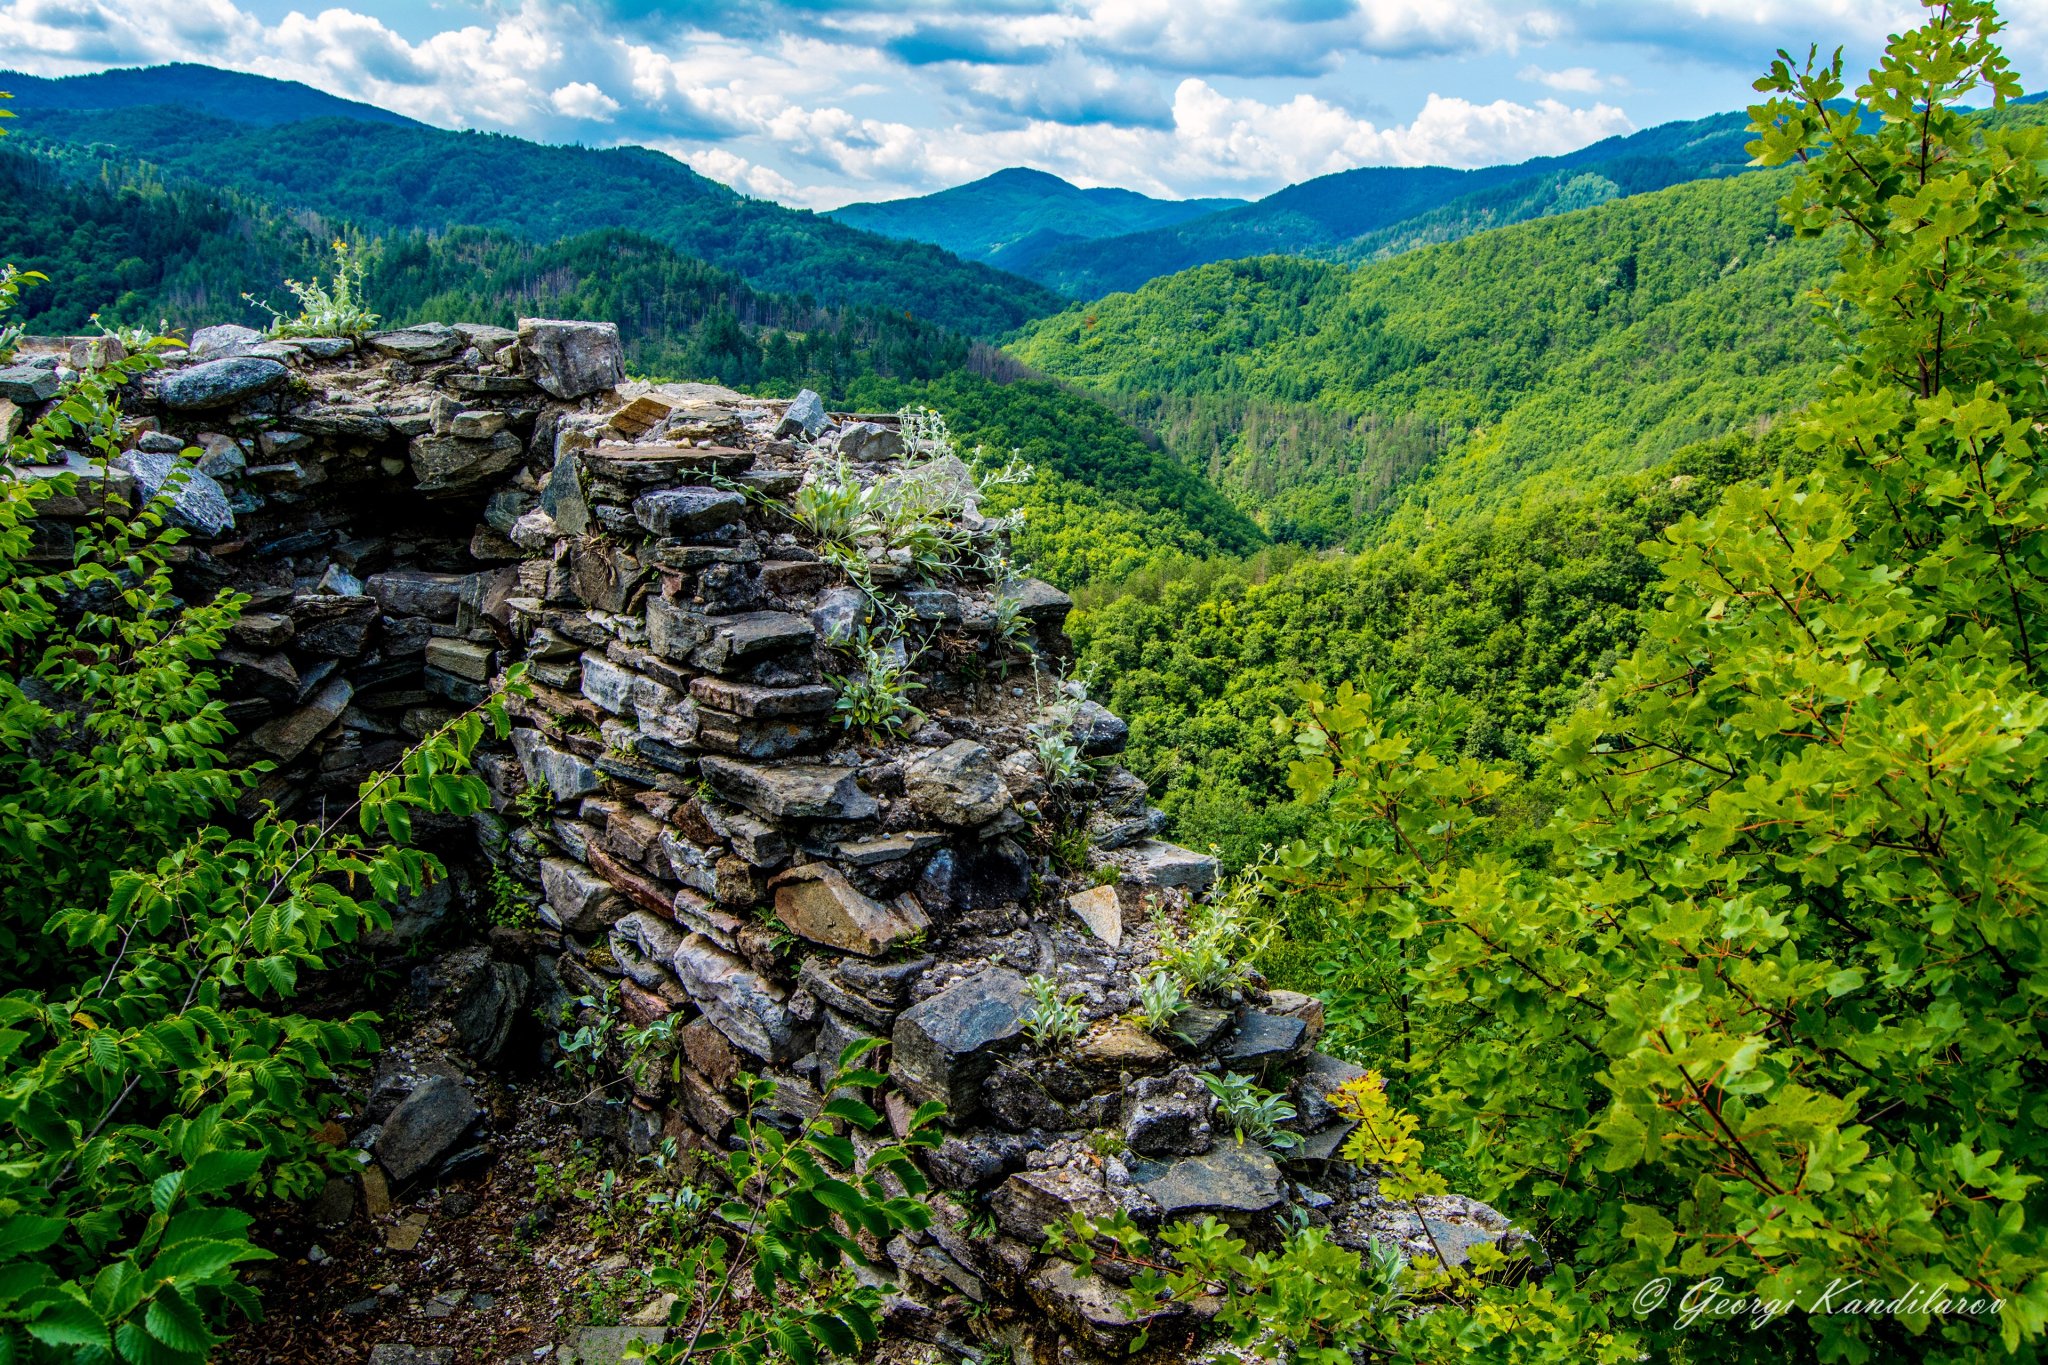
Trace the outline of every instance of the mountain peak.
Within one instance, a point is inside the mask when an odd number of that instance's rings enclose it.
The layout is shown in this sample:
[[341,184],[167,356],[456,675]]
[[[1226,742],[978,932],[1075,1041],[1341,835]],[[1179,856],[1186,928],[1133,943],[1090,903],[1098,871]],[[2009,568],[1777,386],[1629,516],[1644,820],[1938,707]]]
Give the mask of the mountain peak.
[[30,114],[36,109],[98,110],[172,106],[241,124],[269,126],[326,118],[424,128],[418,121],[379,107],[338,97],[304,84],[191,63],[176,63],[147,67],[120,68],[54,79],[0,70],[0,87],[13,93],[16,111]]

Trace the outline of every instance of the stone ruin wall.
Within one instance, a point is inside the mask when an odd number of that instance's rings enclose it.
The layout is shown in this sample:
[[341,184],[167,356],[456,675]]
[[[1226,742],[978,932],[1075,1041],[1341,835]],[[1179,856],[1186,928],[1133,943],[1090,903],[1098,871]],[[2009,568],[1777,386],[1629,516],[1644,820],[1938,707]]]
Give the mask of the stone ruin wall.
[[[95,513],[101,475],[153,496],[187,445],[205,454],[172,510],[195,537],[176,552],[187,597],[230,587],[252,598],[222,663],[243,756],[279,765],[253,797],[309,814],[345,806],[364,777],[488,692],[514,660],[530,669],[511,746],[480,756],[494,806],[465,826],[429,829],[457,874],[422,903],[399,908],[396,936],[428,928],[453,897],[488,898],[488,871],[510,877],[547,926],[541,935],[495,934],[465,955],[454,1033],[474,1063],[503,1063],[530,1012],[610,991],[634,1024],[680,1015],[681,1066],[604,1110],[610,1137],[641,1153],[665,1137],[716,1144],[729,1137],[742,1069],[776,1080],[775,1110],[805,1118],[846,1044],[882,1037],[891,1085],[877,1104],[899,1125],[920,1100],[947,1104],[946,1138],[925,1163],[940,1190],[933,1229],[889,1243],[892,1328],[932,1342],[964,1341],[963,1316],[984,1304],[1031,1355],[1118,1350],[1131,1334],[1116,1288],[1039,1254],[1044,1227],[1072,1210],[1128,1209],[1141,1224],[1213,1212],[1259,1238],[1303,1217],[1354,1248],[1389,1239],[1417,1257],[1502,1237],[1506,1220],[1469,1199],[1382,1202],[1375,1177],[1337,1156],[1346,1129],[1323,1096],[1358,1070],[1314,1049],[1324,1021],[1313,998],[1257,988],[1189,1011],[1164,1041],[1126,1022],[1158,933],[1213,887],[1214,861],[1165,842],[1141,781],[1115,763],[1125,725],[1059,681],[1068,598],[1049,584],[966,571],[934,581],[877,552],[864,575],[908,629],[925,720],[900,738],[867,743],[838,724],[831,676],[854,671],[842,645],[878,608],[778,510],[805,479],[843,463],[865,483],[922,481],[993,563],[1003,530],[979,516],[977,484],[958,460],[907,456],[895,419],[830,413],[809,393],[785,404],[705,386],[628,383],[609,324],[539,321],[506,328],[431,325],[350,341],[274,341],[242,328],[212,328],[127,398],[122,466],[107,474],[79,458],[80,493],[45,505],[36,552],[67,559],[75,520]],[[370,1147],[393,1182],[433,1180],[477,1116],[457,1086],[407,1077],[372,1098]],[[1244,1071],[1293,1096],[1301,1143],[1277,1158],[1216,1121],[1199,1071]],[[31,338],[0,380],[0,430],[22,421],[103,343]],[[1039,972],[1080,995],[1089,1026],[1078,1042],[1038,1052],[1022,1036],[1023,980]],[[1054,801],[1086,828],[1101,875],[1065,875],[1045,853]],[[1050,719],[1095,763],[1083,780],[1050,791],[1033,741]]]

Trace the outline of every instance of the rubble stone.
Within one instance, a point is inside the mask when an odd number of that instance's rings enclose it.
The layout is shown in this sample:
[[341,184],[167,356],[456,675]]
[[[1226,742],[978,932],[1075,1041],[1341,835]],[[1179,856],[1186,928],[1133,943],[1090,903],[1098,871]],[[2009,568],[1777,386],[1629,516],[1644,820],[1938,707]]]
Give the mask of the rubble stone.
[[1009,806],[1009,794],[991,753],[982,745],[963,738],[936,751],[918,755],[905,765],[905,782],[909,796],[923,812],[947,825],[980,825],[989,822]]
[[376,1158],[393,1180],[403,1183],[419,1175],[456,1145],[482,1113],[463,1085],[444,1076],[435,1075],[422,1080],[383,1124],[375,1145]]
[[521,318],[518,327],[518,342],[525,374],[546,393],[558,399],[573,400],[614,387],[625,378],[622,346],[617,327],[612,323]]
[[1011,971],[992,969],[957,984],[907,1010],[896,1019],[892,1034],[892,1078],[917,1100],[946,1103],[951,1122],[957,1124],[971,1117],[980,1104],[979,1084],[989,1073],[1001,1048],[1021,1037],[1024,1000],[1022,977]]
[[791,870],[776,878],[774,907],[777,918],[792,932],[809,941],[868,957],[881,957],[899,944],[926,931],[931,923],[913,899],[905,898],[892,906],[883,905],[855,889],[843,873],[828,863],[811,863]]

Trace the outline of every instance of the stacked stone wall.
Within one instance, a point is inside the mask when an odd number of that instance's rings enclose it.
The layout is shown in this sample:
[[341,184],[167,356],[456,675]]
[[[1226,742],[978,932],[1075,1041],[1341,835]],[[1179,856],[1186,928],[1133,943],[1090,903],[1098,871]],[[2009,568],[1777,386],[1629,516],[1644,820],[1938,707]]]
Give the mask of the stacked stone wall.
[[[171,516],[194,532],[178,570],[188,595],[235,589],[251,599],[222,664],[245,756],[278,765],[252,797],[305,811],[348,800],[360,780],[526,666],[511,745],[481,757],[495,806],[466,827],[435,830],[461,874],[425,903],[401,907],[399,933],[430,925],[450,894],[472,900],[516,887],[546,924],[538,958],[514,965],[479,954],[459,1025],[466,1048],[486,1065],[505,1050],[519,1009],[610,999],[637,1026],[675,1018],[680,1057],[615,1112],[617,1138],[642,1152],[666,1136],[715,1146],[730,1138],[741,1071],[776,1081],[775,1110],[795,1120],[816,1113],[835,1058],[864,1037],[888,1043],[882,1110],[899,1126],[919,1101],[947,1105],[946,1136],[927,1163],[945,1199],[933,1230],[888,1245],[896,1326],[941,1341],[979,1304],[1017,1304],[1034,1350],[1118,1348],[1132,1333],[1115,1290],[1039,1253],[1045,1226],[1072,1211],[1128,1210],[1142,1223],[1216,1213],[1260,1238],[1303,1216],[1352,1247],[1387,1239],[1420,1256],[1502,1236],[1505,1220],[1470,1200],[1380,1201],[1375,1176],[1340,1159],[1347,1127],[1323,1097],[1358,1070],[1316,1050],[1323,1014],[1313,998],[1248,985],[1195,1005],[1156,1034],[1130,1021],[1161,940],[1214,885],[1214,860],[1164,842],[1142,782],[1117,763],[1126,727],[1064,679],[1066,595],[1009,569],[1002,522],[984,517],[976,471],[884,417],[830,412],[810,393],[785,404],[705,386],[628,383],[609,325],[533,320],[519,329],[423,326],[352,341],[278,341],[216,327],[129,397],[124,458],[108,470],[74,458],[81,491],[44,509],[37,553],[62,559],[104,480],[149,497],[176,479],[177,452],[198,447],[199,469],[171,495]],[[828,544],[794,512],[800,488],[856,485],[882,505],[917,506],[941,534],[936,553],[870,536]],[[1296,1143],[1282,1152],[1236,1139],[1216,1112],[1201,1073],[1245,1073],[1293,1098]],[[848,730],[837,711],[862,645],[915,680],[917,715],[878,736]],[[103,358],[67,339],[31,339],[0,385],[20,416],[51,400],[66,368]],[[1081,1036],[1034,1048],[1024,1026],[1032,976],[1080,1002]]]

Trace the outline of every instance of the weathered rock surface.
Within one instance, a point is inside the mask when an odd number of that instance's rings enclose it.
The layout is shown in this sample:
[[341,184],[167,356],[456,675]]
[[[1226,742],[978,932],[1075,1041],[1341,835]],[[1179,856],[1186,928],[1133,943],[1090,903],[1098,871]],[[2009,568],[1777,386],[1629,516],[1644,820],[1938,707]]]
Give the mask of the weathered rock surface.
[[931,752],[919,754],[905,764],[905,781],[909,796],[925,814],[947,825],[982,825],[993,819],[1007,808],[1011,799],[992,755],[983,745],[963,739]]
[[518,343],[526,373],[543,391],[558,399],[573,400],[614,387],[624,379],[623,353],[617,326],[606,323],[525,318],[519,320]]
[[770,767],[708,755],[699,760],[699,769],[706,781],[720,794],[771,822],[814,820],[859,820],[871,817],[879,809],[874,799],[859,788],[854,769],[806,763],[793,763]]
[[173,412],[224,408],[282,388],[290,379],[290,370],[276,360],[249,356],[237,356],[210,361],[164,374],[159,387],[160,401]]
[[971,1116],[980,1103],[979,1085],[993,1068],[999,1051],[1022,1035],[1024,1002],[1023,980],[1012,972],[994,968],[940,992],[898,1016],[893,1029],[892,1078],[916,1100],[944,1102],[957,1121]]
[[420,1082],[385,1122],[375,1144],[376,1158],[393,1180],[404,1183],[423,1173],[461,1140],[482,1113],[466,1089],[454,1080],[436,1074]]
[[798,1023],[788,1011],[783,993],[737,958],[723,951],[702,934],[694,933],[686,936],[667,961],[679,981],[711,1022],[738,1049],[764,1061],[787,1062],[797,1056]]
[[225,490],[213,477],[171,455],[136,451],[124,458],[142,498],[150,500],[167,495],[169,522],[204,536],[216,536],[234,527],[234,514]]
[[1225,1139],[1205,1153],[1168,1162],[1143,1161],[1132,1164],[1132,1176],[1167,1218],[1209,1213],[1239,1217],[1268,1213],[1283,1200],[1278,1165],[1263,1147]]
[[896,905],[884,906],[854,888],[845,875],[829,864],[814,863],[790,870],[776,879],[774,904],[777,918],[793,933],[809,941],[868,957],[880,957],[901,943],[925,932],[931,923],[913,899],[904,898]]

